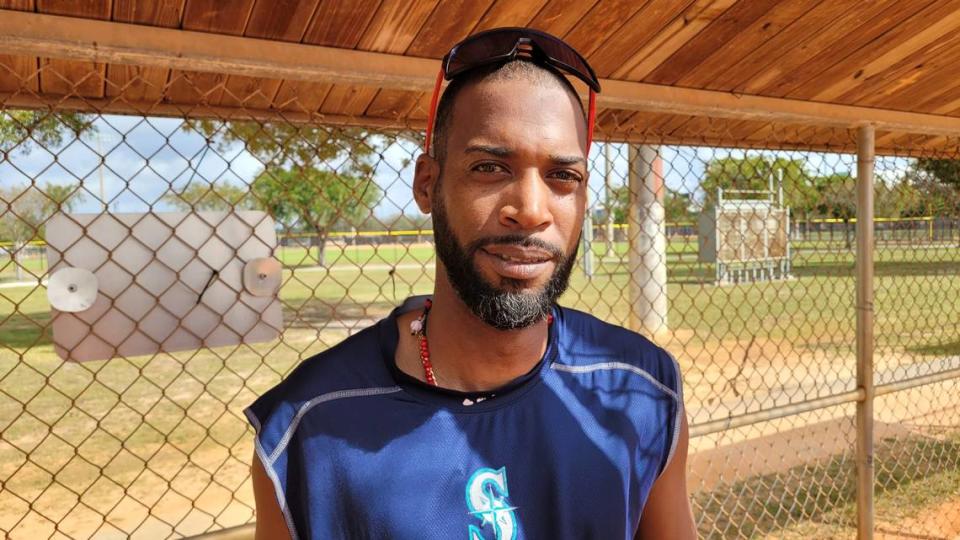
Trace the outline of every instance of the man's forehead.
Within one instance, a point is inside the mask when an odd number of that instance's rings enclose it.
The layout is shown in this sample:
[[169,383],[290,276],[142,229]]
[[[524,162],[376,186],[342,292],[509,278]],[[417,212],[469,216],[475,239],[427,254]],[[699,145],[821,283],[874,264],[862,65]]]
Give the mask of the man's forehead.
[[559,156],[579,156],[582,160],[586,134],[586,126],[579,105],[560,84],[540,84],[535,81],[519,80],[482,81],[463,90],[455,105],[454,120],[451,125],[450,140],[464,150],[499,149],[501,154],[528,149],[532,146]]

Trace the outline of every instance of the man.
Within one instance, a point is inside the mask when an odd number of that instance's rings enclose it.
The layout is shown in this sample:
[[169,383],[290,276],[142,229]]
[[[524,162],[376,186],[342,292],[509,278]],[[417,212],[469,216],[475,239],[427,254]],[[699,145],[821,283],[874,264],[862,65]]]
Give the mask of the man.
[[[433,155],[418,156],[413,193],[420,210],[432,213],[438,257],[434,295],[409,300],[380,322],[305,362],[289,377],[246,410],[257,432],[253,472],[258,538],[533,539],[695,538],[685,483],[687,436],[678,367],[670,355],[639,335],[554,303],[566,286],[576,254],[587,198],[587,160],[596,78],[582,57],[557,38],[531,30],[499,29],[466,39],[445,57],[442,75],[451,81],[438,107]],[[590,119],[562,70],[586,81],[591,88]]]

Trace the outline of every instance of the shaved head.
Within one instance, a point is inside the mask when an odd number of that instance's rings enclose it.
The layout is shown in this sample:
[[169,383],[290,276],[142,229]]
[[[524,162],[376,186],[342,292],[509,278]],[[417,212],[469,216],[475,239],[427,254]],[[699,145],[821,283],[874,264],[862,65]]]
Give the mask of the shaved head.
[[446,88],[439,102],[438,106],[432,143],[437,161],[442,165],[445,159],[447,150],[447,137],[454,118],[454,111],[457,98],[463,89],[475,84],[523,80],[541,87],[556,87],[563,88],[579,106],[581,114],[586,122],[586,115],[580,98],[573,86],[560,72],[550,67],[537,64],[529,59],[521,57],[511,61],[477,68],[453,80]]

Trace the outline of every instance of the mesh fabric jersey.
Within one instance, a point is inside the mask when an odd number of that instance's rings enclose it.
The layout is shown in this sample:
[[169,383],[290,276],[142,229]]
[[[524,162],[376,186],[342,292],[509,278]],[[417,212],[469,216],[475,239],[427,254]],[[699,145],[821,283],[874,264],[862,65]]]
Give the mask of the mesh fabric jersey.
[[422,308],[423,297],[410,298],[383,320],[304,362],[286,379],[245,410],[257,433],[256,447],[294,538],[405,539],[633,539],[651,486],[673,456],[682,412],[681,382],[677,364],[669,354],[640,335],[571,309],[556,306],[545,355],[532,371],[480,400],[480,396],[431,387],[398,370],[393,359],[399,335],[396,318],[406,311]]

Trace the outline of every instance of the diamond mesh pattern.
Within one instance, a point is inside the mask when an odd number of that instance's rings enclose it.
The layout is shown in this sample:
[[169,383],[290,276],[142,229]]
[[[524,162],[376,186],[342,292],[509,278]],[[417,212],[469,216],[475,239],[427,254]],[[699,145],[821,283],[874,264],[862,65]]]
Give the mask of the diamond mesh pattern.
[[[0,534],[14,538],[181,537],[247,524],[255,519],[249,474],[253,435],[240,410],[302,362],[383,316],[405,296],[432,291],[434,255],[429,221],[413,205],[410,183],[421,132],[331,125],[306,102],[297,114],[216,116],[216,100],[269,102],[270,96],[238,96],[227,85],[200,86],[196,74],[181,73],[166,83],[195,91],[197,104],[170,116],[170,107],[142,108],[132,115],[107,114],[75,88],[45,109],[28,111],[0,102],[0,478]],[[856,162],[853,135],[838,130],[831,145],[812,148],[803,141],[816,128],[770,125],[750,132],[739,149],[709,145],[741,126],[708,118],[676,118],[676,126],[645,125],[632,115],[601,114],[591,159],[590,206],[573,283],[561,302],[649,334],[678,358],[684,373],[687,408],[692,432],[689,479],[697,524],[703,538],[852,537],[856,532],[855,404],[840,399],[856,389],[855,254]],[[960,443],[956,375],[960,372],[960,163],[955,152],[920,151],[876,159],[875,380],[884,391],[875,399],[876,532],[907,537],[949,537],[960,533]],[[198,263],[213,271],[218,264],[198,258],[208,242],[236,246],[216,226],[234,211],[261,210],[276,222],[283,273],[279,297],[285,321],[278,340],[127,356],[119,344],[155,319],[188,317],[181,304],[164,305],[159,299]],[[116,280],[101,285],[105,304],[93,306],[89,339],[117,349],[110,360],[65,363],[53,346],[53,320],[45,289],[51,271],[47,250],[65,253],[84,241],[83,257],[100,258]],[[104,243],[92,226],[84,238],[47,238],[44,234],[53,216],[104,213],[198,212],[187,219],[212,219],[206,237],[171,239],[157,246],[133,224],[122,243]],[[171,280],[159,290],[137,283],[145,264],[162,265]],[[211,325],[239,335],[248,330],[208,309]],[[630,143],[603,143],[605,133],[629,134]],[[124,324],[102,318],[108,308],[124,311]],[[218,299],[241,293],[219,282]],[[167,335],[145,335],[159,347]],[[155,85],[149,79],[132,78],[128,84]],[[8,100],[29,94],[26,84]],[[266,241],[251,230],[249,242]]]

